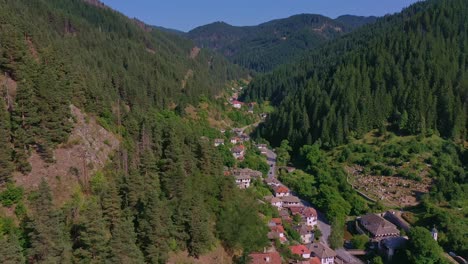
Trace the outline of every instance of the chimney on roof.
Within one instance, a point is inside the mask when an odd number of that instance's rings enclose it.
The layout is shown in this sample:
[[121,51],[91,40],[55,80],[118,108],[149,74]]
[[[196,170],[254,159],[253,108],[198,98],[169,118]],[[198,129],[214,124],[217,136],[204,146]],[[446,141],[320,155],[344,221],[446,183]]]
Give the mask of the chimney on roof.
[[266,258],[265,256],[265,261],[266,263],[270,263],[270,258],[268,255]]

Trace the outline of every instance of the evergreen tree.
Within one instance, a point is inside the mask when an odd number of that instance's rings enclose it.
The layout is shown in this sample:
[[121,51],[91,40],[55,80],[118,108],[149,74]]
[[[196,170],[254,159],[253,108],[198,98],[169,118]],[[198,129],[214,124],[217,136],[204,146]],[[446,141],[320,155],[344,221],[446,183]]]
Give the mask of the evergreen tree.
[[30,246],[27,252],[28,260],[39,263],[64,263],[71,261],[71,251],[69,238],[66,234],[64,225],[60,214],[53,208],[51,191],[46,181],[43,178],[39,186],[38,193],[32,204],[35,212],[33,216],[32,220],[28,221],[27,225],[30,231],[28,235],[29,236]]
[[11,174],[13,171],[12,153],[10,131],[10,121],[9,114],[7,110],[3,100],[0,98],[0,135],[4,135],[0,137],[0,183],[6,182],[11,178]]
[[144,263],[144,258],[142,253],[136,244],[137,236],[136,236],[133,224],[132,219],[128,217],[121,217],[115,225],[113,229],[112,234],[109,245],[111,250],[110,259],[112,263],[116,263],[125,264],[127,263],[132,264]]
[[2,235],[0,238],[0,262],[4,264],[11,264],[24,263],[25,258],[24,258],[23,254],[23,250],[16,235],[14,234],[10,234],[8,235]]
[[109,244],[110,234],[106,227],[106,224],[100,207],[94,199],[89,199],[81,213],[79,222],[75,225],[73,233],[74,233],[74,241],[73,250],[74,260],[79,263],[103,263],[109,256],[110,251]]

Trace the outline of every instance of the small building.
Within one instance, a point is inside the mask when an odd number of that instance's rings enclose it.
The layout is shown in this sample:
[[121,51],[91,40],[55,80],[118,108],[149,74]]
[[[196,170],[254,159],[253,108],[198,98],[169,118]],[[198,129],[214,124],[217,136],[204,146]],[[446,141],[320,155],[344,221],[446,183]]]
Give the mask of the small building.
[[302,222],[309,226],[313,227],[313,226],[317,225],[317,219],[318,219],[316,210],[314,208],[301,206],[297,206],[295,207],[290,207],[289,209],[292,215],[296,215],[298,214],[302,217]]
[[242,160],[244,158],[245,152],[245,147],[242,145],[238,146],[236,146],[231,149],[233,150],[231,150],[234,157],[234,158]]
[[240,128],[235,128],[231,131],[238,136],[242,135],[243,134],[243,130]]
[[240,137],[240,139],[242,142],[246,142],[250,140],[250,136],[247,135],[247,134],[242,134]]
[[276,197],[272,197],[270,202],[272,206],[273,206],[279,209],[280,208],[282,207],[282,200],[280,198]]
[[369,233],[370,237],[376,240],[379,240],[383,238],[390,237],[399,236],[400,232],[395,225],[386,220],[382,217],[378,215],[374,214],[368,214],[358,219],[359,223],[358,228],[358,232],[361,227],[368,233]]
[[384,213],[383,218],[389,221],[398,227],[402,229],[406,232],[409,232],[410,228],[410,224],[408,223],[402,218],[400,213],[392,210],[391,210]]
[[243,104],[243,103],[237,100],[233,100],[232,102],[232,106],[237,109],[241,109]]
[[313,208],[309,207],[305,207],[301,212],[301,215],[303,219],[307,226],[311,226],[312,227],[317,225],[318,216],[317,211]]
[[296,232],[298,232],[301,238],[301,242],[305,244],[308,244],[313,242],[314,238],[314,231],[312,227],[304,224],[301,224],[293,227]]
[[311,257],[317,257],[320,261],[321,264],[334,264],[335,258],[337,256],[336,252],[324,244],[320,242],[316,242],[318,243],[313,243],[308,245],[308,249],[311,251]]
[[287,242],[287,239],[285,235],[284,227],[281,225],[277,225],[275,226],[270,226],[270,232],[268,233],[268,237],[270,240],[274,240],[278,239],[281,243],[283,243]]
[[251,181],[251,177],[248,175],[234,175],[236,184],[240,189],[246,189],[250,187]]
[[406,245],[408,241],[408,237],[391,237],[383,239],[379,242],[379,246],[380,250],[384,253],[388,260],[391,260],[397,251],[406,248]]
[[249,255],[250,259],[250,264],[281,264],[282,262],[280,254],[277,252],[266,252],[264,253],[252,253]]
[[240,143],[241,141],[241,139],[237,137],[234,137],[230,139],[230,143],[235,145],[236,144]]
[[269,223],[270,224],[273,226],[282,225],[282,221],[281,218],[272,218]]
[[290,194],[290,192],[288,188],[282,185],[280,186],[278,186],[274,188],[274,191],[275,197],[282,197],[289,196]]
[[224,141],[225,143],[224,139],[215,139],[214,144],[215,147],[217,147],[221,145],[224,145]]
[[285,196],[281,198],[283,203],[282,206],[287,208],[290,207],[298,207],[302,206],[301,203],[300,199],[295,196]]
[[310,250],[305,246],[303,245],[294,245],[296,246],[291,246],[289,247],[292,253],[293,254],[301,256],[304,259],[309,259],[311,254]]

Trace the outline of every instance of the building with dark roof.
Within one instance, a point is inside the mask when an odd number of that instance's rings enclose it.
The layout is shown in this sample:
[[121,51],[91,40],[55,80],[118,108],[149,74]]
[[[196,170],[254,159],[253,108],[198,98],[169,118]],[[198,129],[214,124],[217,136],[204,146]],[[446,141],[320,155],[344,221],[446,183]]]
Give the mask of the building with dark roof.
[[395,225],[386,220],[382,217],[378,215],[374,214],[368,214],[359,218],[359,228],[363,228],[373,239],[381,239],[386,237],[390,237],[399,236],[400,232]]
[[308,248],[311,252],[311,257],[316,257],[320,259],[320,263],[323,264],[334,264],[335,258],[337,256],[336,252],[324,244],[320,242],[316,243],[308,244]]

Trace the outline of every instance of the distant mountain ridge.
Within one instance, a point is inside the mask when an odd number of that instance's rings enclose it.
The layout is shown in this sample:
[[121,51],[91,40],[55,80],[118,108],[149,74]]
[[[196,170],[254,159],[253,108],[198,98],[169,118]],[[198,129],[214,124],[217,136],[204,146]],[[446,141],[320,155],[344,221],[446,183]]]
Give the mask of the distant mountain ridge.
[[290,61],[297,57],[305,51],[318,47],[327,41],[343,35],[363,25],[375,22],[376,17],[363,17],[347,15],[334,19],[329,18],[321,15],[311,14],[299,14],[287,18],[274,20],[260,24],[256,26],[233,26],[223,22],[216,22],[206,25],[198,27],[188,32],[186,36],[196,42],[200,47],[212,49],[221,53],[233,62],[240,65],[255,71],[264,72],[268,71],[279,65]]

